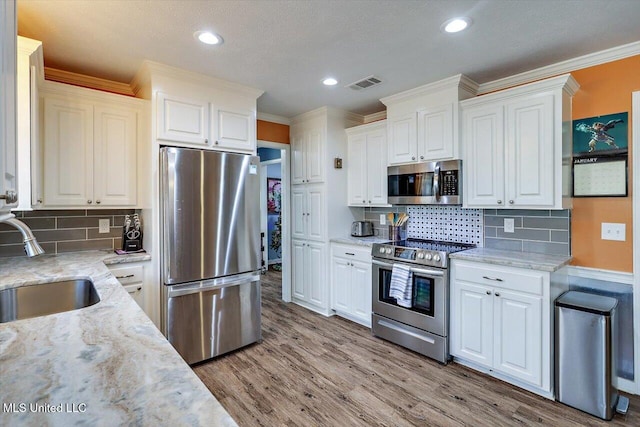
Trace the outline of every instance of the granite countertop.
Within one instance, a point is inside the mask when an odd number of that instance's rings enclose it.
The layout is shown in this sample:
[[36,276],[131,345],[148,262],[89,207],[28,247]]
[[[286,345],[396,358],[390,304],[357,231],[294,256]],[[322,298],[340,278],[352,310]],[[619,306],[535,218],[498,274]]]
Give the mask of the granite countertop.
[[0,418],[1,426],[140,425],[237,426],[234,421],[104,265],[149,260],[146,254],[116,256],[111,252],[90,251],[57,255],[45,255],[35,258],[18,257],[0,259],[0,289],[75,278],[91,278],[102,300],[93,306],[72,311],[0,324],[0,402],[3,406]]
[[329,240],[332,242],[353,245],[367,246],[371,248],[374,243],[384,243],[390,240],[387,238],[381,238],[376,236],[364,237],[343,236],[339,237],[334,237]]
[[522,268],[552,272],[556,271],[569,263],[573,259],[569,256],[509,251],[485,248],[475,248],[450,254],[450,258],[471,261]]

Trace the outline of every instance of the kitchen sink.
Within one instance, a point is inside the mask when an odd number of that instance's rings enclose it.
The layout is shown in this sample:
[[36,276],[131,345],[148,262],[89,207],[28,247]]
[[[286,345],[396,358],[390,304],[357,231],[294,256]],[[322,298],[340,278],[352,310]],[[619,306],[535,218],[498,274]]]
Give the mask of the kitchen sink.
[[32,285],[8,289],[0,291],[0,324],[12,321],[74,310],[94,305],[100,301],[98,294],[92,281],[87,279],[77,279]]

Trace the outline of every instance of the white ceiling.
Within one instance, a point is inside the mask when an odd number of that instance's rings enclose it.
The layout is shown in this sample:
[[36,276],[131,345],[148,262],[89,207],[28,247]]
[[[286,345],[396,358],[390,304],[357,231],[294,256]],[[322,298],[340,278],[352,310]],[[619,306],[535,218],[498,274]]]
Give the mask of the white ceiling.
[[[370,114],[384,109],[379,98],[460,73],[482,83],[590,53],[640,40],[640,0],[384,0],[260,0],[210,1],[181,0],[17,0],[19,35],[43,41],[45,65],[54,68],[129,83],[145,58],[247,85],[266,91],[257,102],[259,112],[290,117],[327,104],[361,114]],[[439,29],[445,20],[460,15],[470,17],[474,22],[468,30],[454,35],[445,34]],[[195,41],[192,33],[201,29],[209,29],[221,34],[225,41],[222,46],[207,46]],[[382,78],[383,84],[365,91],[354,91],[343,86],[372,74]],[[319,82],[330,74],[341,82],[335,87],[325,87]]]

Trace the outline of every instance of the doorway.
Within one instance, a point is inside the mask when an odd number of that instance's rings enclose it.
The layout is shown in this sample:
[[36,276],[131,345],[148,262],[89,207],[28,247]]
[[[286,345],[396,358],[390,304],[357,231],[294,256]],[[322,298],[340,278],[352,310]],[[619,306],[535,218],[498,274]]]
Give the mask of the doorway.
[[282,292],[282,298],[286,303],[291,301],[291,278],[289,222],[289,145],[285,144],[258,140],[258,154],[260,158],[261,176],[261,225],[264,269],[280,273],[282,278],[281,288]]

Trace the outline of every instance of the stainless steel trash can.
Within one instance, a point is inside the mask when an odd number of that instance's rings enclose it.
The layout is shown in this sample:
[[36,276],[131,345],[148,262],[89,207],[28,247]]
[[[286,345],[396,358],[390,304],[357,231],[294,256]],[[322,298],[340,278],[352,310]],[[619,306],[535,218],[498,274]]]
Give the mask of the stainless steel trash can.
[[610,420],[616,411],[619,395],[614,383],[616,377],[615,336],[617,299],[576,291],[568,291],[555,300],[555,380],[556,398],[560,402],[606,420]]

